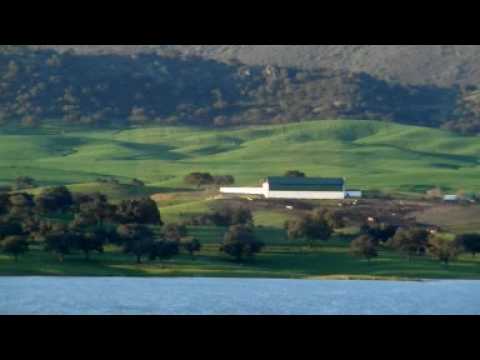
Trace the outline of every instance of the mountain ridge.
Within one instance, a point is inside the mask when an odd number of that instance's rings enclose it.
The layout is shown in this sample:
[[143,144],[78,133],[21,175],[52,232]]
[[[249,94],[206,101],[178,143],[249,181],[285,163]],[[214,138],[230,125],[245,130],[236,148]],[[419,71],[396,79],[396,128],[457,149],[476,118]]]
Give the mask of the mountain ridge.
[[176,53],[189,56],[199,56],[205,58],[223,61],[237,60],[248,65],[272,65],[305,69],[314,69],[325,68],[337,70],[346,70],[354,72],[363,72],[384,79],[397,81],[410,84],[431,84],[443,86],[476,84],[480,83],[480,64],[477,60],[480,56],[480,45],[475,45],[30,45],[36,48],[46,48],[64,51],[72,49],[81,54],[116,54],[131,55],[144,52],[165,53]]

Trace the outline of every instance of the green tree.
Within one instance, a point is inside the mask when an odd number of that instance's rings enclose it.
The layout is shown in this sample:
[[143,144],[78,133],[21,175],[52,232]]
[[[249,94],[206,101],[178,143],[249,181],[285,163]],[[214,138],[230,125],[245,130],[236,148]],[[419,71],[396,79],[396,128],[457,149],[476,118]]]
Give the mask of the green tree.
[[294,220],[287,221],[285,226],[286,228],[288,239],[303,239],[307,241],[310,247],[313,247],[314,242],[318,240],[327,241],[332,235],[334,230],[331,224],[323,217],[316,214],[308,214]]
[[428,252],[435,258],[442,262],[446,266],[448,266],[449,262],[455,259],[459,254],[461,252],[457,242],[451,240],[437,235],[430,238],[428,242]]
[[184,178],[184,182],[189,185],[193,185],[199,188],[202,186],[207,185],[211,185],[215,183],[214,177],[211,174],[207,173],[199,173],[195,172],[188,175]]
[[117,208],[115,205],[109,203],[108,199],[105,195],[96,193],[98,194],[76,194],[74,198],[75,216],[76,220],[79,224],[83,223],[83,226],[103,226],[105,221],[113,220],[116,214]]
[[136,256],[137,264],[142,264],[142,257],[147,255],[151,255],[154,247],[154,235],[151,229],[146,226],[138,224],[124,224],[118,226],[117,231],[120,240],[123,245],[123,249],[126,254],[130,254]]
[[226,186],[233,185],[235,182],[235,178],[231,175],[221,175],[217,176],[214,176],[214,181],[215,185],[220,186]]
[[1,245],[3,252],[14,257],[16,263],[18,260],[18,256],[22,255],[28,251],[29,246],[26,237],[22,236],[7,236],[1,243]]
[[365,223],[361,228],[361,232],[366,235],[370,236],[372,239],[378,243],[385,243],[394,237],[399,228],[393,225],[382,223],[373,223],[375,224]]
[[7,214],[9,210],[10,206],[10,202],[8,193],[0,193],[0,216]]
[[71,192],[64,186],[60,186],[58,187],[50,188],[43,190],[40,194],[35,197],[35,205],[39,211],[45,213],[60,212],[68,210],[73,204],[73,198]]
[[377,245],[376,241],[371,237],[367,235],[361,235],[352,241],[350,247],[350,251],[353,256],[365,258],[369,263],[371,259],[378,256]]
[[429,234],[426,230],[419,228],[410,228],[412,229],[400,228],[396,233],[393,238],[389,241],[389,245],[395,249],[403,253],[407,256],[410,262],[413,256],[420,256],[425,254],[427,249]]
[[25,193],[18,193],[10,195],[9,200],[10,205],[9,212],[8,216],[13,219],[20,221],[33,215],[34,203],[32,195]]
[[256,238],[253,230],[251,227],[243,225],[235,225],[230,227],[224,237],[223,242],[219,250],[233,257],[237,261],[241,261],[245,259],[245,257],[252,257],[263,249],[264,243],[260,241]]
[[141,188],[145,187],[145,183],[142,181],[136,178],[132,180],[131,183],[132,186]]
[[290,170],[286,172],[284,176],[287,177],[305,178],[306,176],[306,174],[300,171],[296,170]]
[[338,211],[334,211],[326,209],[314,209],[311,214],[314,221],[319,222],[325,222],[333,229],[340,229],[345,227],[345,221],[342,215]]
[[45,249],[56,254],[60,262],[64,263],[65,256],[70,254],[71,250],[74,246],[75,238],[66,226],[60,224],[51,225],[47,230],[45,237]]
[[179,242],[175,241],[167,240],[160,241],[155,241],[152,246],[149,255],[151,261],[158,259],[162,261],[170,259],[179,254]]
[[11,236],[20,236],[24,234],[24,232],[20,223],[3,219],[0,219],[0,241],[5,238]]
[[201,242],[197,239],[193,237],[186,237],[181,240],[181,245],[190,255],[193,259],[195,253],[201,251],[202,247],[202,246]]
[[116,218],[119,223],[126,224],[158,225],[163,225],[161,218],[160,212],[157,205],[153,200],[148,198],[137,200],[125,200],[121,202],[118,206],[116,210]]
[[182,238],[186,237],[188,235],[188,231],[187,227],[183,224],[178,224],[173,223],[166,225],[163,229],[163,234],[166,240],[171,241],[180,242]]
[[104,244],[107,238],[107,234],[100,229],[93,230],[84,232],[75,232],[75,248],[83,252],[87,261],[90,260],[90,254],[95,251],[101,254],[104,252]]
[[455,240],[458,246],[463,248],[466,252],[470,253],[475,257],[477,253],[480,253],[480,234],[477,234],[473,233],[471,234],[466,234],[458,235]]
[[216,210],[211,214],[211,219],[213,223],[217,226],[247,225],[253,225],[253,216],[250,210],[245,207],[241,207],[223,206]]

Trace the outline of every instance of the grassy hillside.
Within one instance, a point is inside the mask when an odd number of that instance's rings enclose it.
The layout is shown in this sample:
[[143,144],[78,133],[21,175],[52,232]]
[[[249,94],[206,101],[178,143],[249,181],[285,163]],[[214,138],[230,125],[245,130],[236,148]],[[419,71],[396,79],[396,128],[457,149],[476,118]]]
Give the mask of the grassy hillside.
[[[478,176],[480,168],[480,141],[478,137],[463,137],[446,131],[367,121],[320,121],[279,126],[250,127],[237,130],[213,130],[173,127],[143,128],[120,131],[58,132],[53,129],[12,134],[4,130],[0,133],[0,182],[7,183],[21,175],[32,176],[44,185],[66,183],[74,186],[76,190],[95,188],[95,182],[99,177],[114,176],[124,183],[136,177],[143,180],[153,192],[177,192],[184,188],[182,178],[192,171],[207,171],[218,174],[233,174],[239,185],[255,185],[265,176],[282,174],[289,169],[299,169],[311,176],[345,176],[350,186],[365,189],[400,192],[421,192],[438,185],[448,190],[480,191]],[[121,194],[126,189],[113,189]]]

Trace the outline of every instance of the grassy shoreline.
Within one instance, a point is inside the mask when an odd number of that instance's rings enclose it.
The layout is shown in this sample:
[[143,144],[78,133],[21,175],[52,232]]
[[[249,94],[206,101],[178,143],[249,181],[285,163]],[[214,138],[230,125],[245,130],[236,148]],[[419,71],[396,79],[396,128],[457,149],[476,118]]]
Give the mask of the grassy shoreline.
[[239,278],[325,280],[385,280],[408,281],[443,280],[480,280],[480,256],[477,260],[470,255],[465,254],[447,267],[428,257],[417,259],[411,262],[388,250],[382,250],[379,258],[374,260],[369,264],[363,260],[351,257],[348,253],[348,242],[341,240],[337,240],[320,244],[313,249],[301,249],[293,244],[281,245],[269,245],[262,254],[253,260],[243,263],[235,263],[219,252],[216,244],[206,244],[200,254],[194,260],[187,254],[163,263],[146,261],[138,266],[132,257],[122,254],[120,249],[109,247],[104,254],[94,255],[91,261],[84,260],[82,254],[74,254],[66,258],[65,262],[61,263],[52,255],[35,248],[17,263],[9,257],[0,254],[0,276],[104,277],[172,278],[187,277],[218,278]]

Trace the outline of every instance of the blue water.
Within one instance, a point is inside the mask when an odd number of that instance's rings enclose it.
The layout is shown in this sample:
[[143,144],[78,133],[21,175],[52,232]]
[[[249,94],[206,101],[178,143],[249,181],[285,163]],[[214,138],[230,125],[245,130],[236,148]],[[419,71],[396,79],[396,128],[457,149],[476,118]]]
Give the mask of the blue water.
[[480,315],[480,281],[435,281],[413,282],[351,281],[327,281],[183,278],[159,279],[133,278],[60,278],[38,277],[2,277],[0,281],[0,314],[12,314],[121,315],[125,314],[206,315],[242,315],[307,315],[320,314],[386,315],[401,314],[424,315],[450,315],[459,314]]

